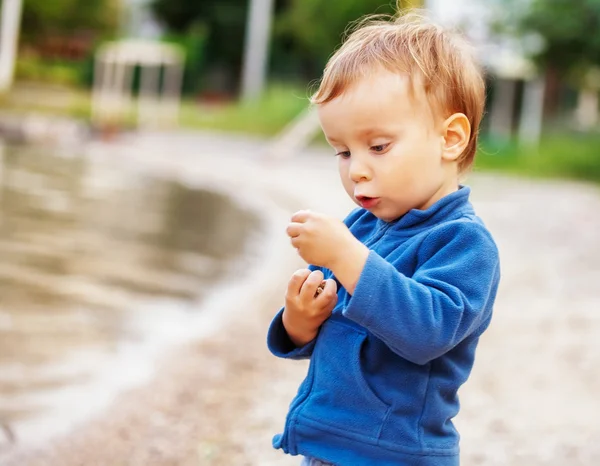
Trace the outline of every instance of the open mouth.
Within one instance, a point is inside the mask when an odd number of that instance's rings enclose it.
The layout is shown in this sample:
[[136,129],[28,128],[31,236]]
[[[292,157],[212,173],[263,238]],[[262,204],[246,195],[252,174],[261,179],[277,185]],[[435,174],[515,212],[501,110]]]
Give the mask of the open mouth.
[[359,204],[362,208],[369,209],[374,207],[379,203],[380,199],[380,198],[364,196],[360,195],[355,197],[357,198],[356,199]]

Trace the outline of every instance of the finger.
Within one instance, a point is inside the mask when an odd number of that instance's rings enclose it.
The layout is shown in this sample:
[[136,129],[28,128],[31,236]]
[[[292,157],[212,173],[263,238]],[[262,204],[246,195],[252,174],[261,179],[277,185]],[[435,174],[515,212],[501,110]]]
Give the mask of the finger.
[[293,237],[295,238],[291,238],[291,242],[292,246],[296,249],[299,249],[301,245],[301,239],[298,237]]
[[324,282],[323,290],[316,299],[319,304],[325,305],[334,298],[337,297],[337,284],[334,279],[329,279]]
[[324,279],[318,286],[315,294],[315,298],[321,294],[324,290],[326,283],[326,282]]
[[301,299],[308,301],[312,301],[314,298],[318,287],[323,280],[324,277],[322,272],[319,270],[314,270],[308,277],[305,281],[301,288],[300,293]]
[[302,224],[292,222],[294,223],[290,223],[286,229],[286,233],[292,238],[294,238],[300,235],[302,230]]
[[297,223],[303,223],[307,221],[310,217],[312,214],[310,210],[302,210],[297,212],[291,217],[291,221]]
[[288,297],[294,297],[299,295],[301,291],[303,285],[311,273],[310,269],[300,269],[295,272],[290,279],[288,283],[287,294]]

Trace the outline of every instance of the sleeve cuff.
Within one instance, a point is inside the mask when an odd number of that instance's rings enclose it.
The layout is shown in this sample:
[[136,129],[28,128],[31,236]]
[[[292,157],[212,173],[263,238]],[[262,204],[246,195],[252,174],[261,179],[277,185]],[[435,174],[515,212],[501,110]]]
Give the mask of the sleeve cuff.
[[289,337],[282,322],[283,308],[282,308],[272,321],[267,334],[267,345],[272,354],[278,357],[288,359],[305,359],[310,357],[316,342],[316,338],[312,341],[301,347],[296,347]]

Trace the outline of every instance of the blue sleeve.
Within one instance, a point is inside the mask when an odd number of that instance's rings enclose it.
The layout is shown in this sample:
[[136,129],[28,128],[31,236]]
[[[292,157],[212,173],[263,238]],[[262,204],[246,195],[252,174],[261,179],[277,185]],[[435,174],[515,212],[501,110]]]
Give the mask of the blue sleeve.
[[267,334],[267,345],[272,354],[280,358],[296,360],[303,359],[307,359],[311,357],[315,344],[316,338],[302,347],[296,347],[289,337],[282,321],[283,307],[272,321]]
[[498,252],[494,242],[483,226],[470,222],[457,222],[431,233],[422,243],[418,255],[418,266],[412,277],[407,277],[376,253],[371,251],[353,294],[343,312],[345,316],[363,326],[380,339],[397,354],[416,364],[425,364],[449,351],[481,326],[490,318],[500,275]]
[[[316,338],[304,346],[299,348],[292,342],[283,325],[282,318],[284,308],[282,308],[272,321],[267,334],[267,345],[272,354],[278,357],[288,359],[306,359],[311,357],[316,340]],[[354,209],[346,218],[344,222],[347,226],[351,226],[362,214],[365,211],[361,209]],[[307,266],[312,271],[321,270],[327,280],[331,275],[330,271],[314,265]],[[340,283],[336,281],[339,289],[341,287]]]

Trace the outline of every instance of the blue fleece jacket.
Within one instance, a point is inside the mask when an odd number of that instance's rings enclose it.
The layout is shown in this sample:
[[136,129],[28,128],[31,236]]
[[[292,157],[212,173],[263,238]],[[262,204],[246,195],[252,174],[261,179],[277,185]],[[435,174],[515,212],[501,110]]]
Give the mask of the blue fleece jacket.
[[[282,324],[283,309],[276,315],[268,331],[268,347],[275,356],[292,359],[311,358],[309,371],[289,409],[283,434],[275,436],[273,446],[293,455],[300,454],[343,466],[385,465],[454,466],[459,464],[459,436],[451,420],[459,411],[457,391],[470,374],[479,337],[489,324],[500,275],[498,252],[491,235],[476,215],[469,201],[470,188],[462,187],[425,210],[412,210],[394,222],[386,223],[362,208],[353,211],[345,221],[351,232],[371,250],[352,297],[338,284],[338,303],[331,316],[322,326],[316,339],[300,349],[293,345]],[[334,278],[329,270],[322,269],[326,278]]]

